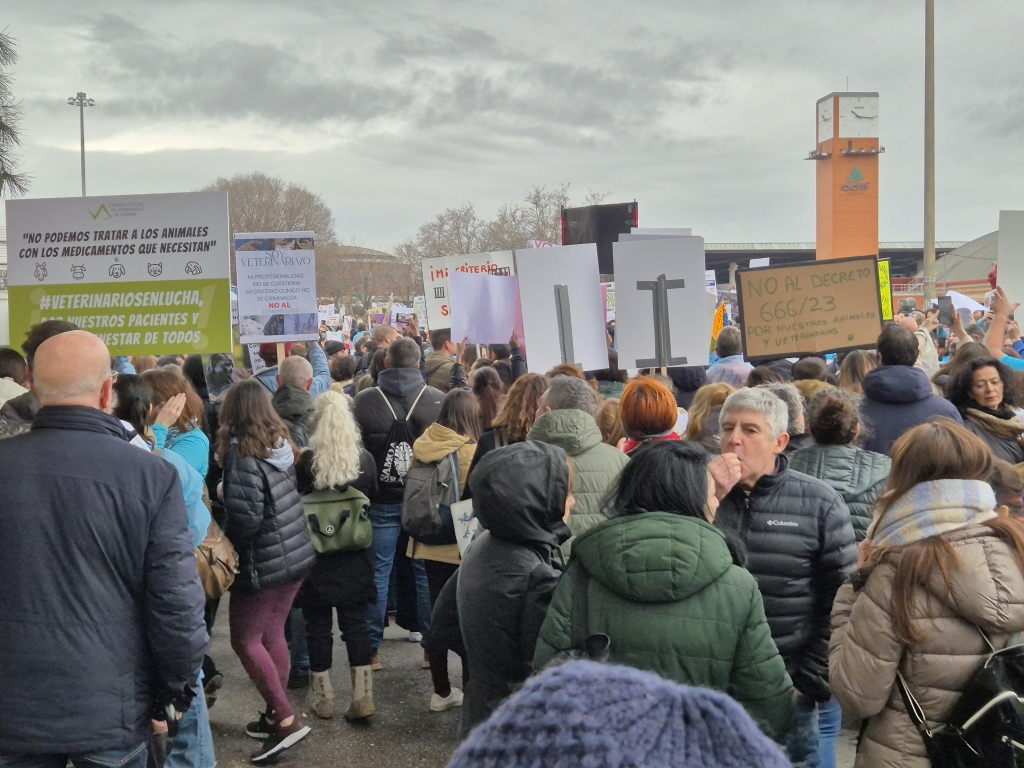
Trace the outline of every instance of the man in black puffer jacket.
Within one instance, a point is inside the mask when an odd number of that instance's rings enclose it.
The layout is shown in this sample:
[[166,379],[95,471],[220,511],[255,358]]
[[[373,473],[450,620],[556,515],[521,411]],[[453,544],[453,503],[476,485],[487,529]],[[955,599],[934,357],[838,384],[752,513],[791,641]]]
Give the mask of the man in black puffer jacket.
[[204,601],[178,473],[171,464],[130,444],[122,422],[106,413],[112,399],[109,352],[101,340],[86,331],[73,330],[42,341],[34,360],[34,389],[42,402],[29,432],[0,442],[0,585],[0,765],[113,765],[129,768],[145,767],[152,717],[168,702],[185,712],[191,705],[208,639],[203,617]]
[[[370,607],[367,618],[374,655],[373,668],[380,669],[378,650],[382,642],[392,569],[401,529],[401,513],[404,489],[401,484],[389,481],[404,477],[412,460],[411,445],[437,417],[444,394],[440,390],[425,385],[419,369],[422,351],[412,339],[401,337],[390,343],[387,350],[386,367],[378,376],[377,385],[361,392],[354,398],[353,411],[361,432],[364,446],[374,457],[378,473],[377,491],[370,499],[371,505],[368,512],[373,528],[373,556],[378,599],[376,605]],[[400,445],[392,445],[390,439],[396,420],[406,420],[409,427],[409,440]],[[429,615],[429,596],[423,596],[427,599],[423,610]],[[424,591],[426,587],[424,572],[422,578]]]
[[715,523],[738,538],[748,551],[747,569],[757,578],[772,635],[798,693],[798,722],[786,745],[794,767],[817,764],[817,704],[828,702],[831,697],[828,681],[828,647],[831,609],[837,590],[856,565],[857,553],[850,513],[841,497],[825,483],[789,469],[786,456],[788,411],[784,402],[768,390],[744,388],[728,397],[721,412],[721,444],[723,455],[734,454],[740,461],[741,478],[720,504]]

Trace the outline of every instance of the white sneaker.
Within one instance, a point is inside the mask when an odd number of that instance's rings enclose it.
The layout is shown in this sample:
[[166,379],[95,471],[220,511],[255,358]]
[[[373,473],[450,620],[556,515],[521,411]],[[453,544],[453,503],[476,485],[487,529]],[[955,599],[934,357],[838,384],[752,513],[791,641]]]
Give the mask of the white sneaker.
[[411,643],[420,643],[423,639],[423,635],[419,632],[414,631],[410,631],[408,637],[408,641]]
[[436,712],[441,712],[453,708],[462,706],[464,696],[461,690],[452,686],[450,694],[446,697],[442,697],[436,693],[432,694],[430,705],[430,710]]

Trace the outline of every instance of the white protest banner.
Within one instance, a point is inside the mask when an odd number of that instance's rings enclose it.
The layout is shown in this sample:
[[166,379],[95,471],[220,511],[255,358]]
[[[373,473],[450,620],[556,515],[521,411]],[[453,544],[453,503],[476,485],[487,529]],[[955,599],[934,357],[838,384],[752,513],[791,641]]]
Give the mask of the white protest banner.
[[239,299],[240,333],[242,343],[318,340],[318,311],[313,232],[286,232],[282,233],[235,233],[235,257]]
[[757,268],[766,267],[770,265],[770,257],[765,257],[763,258],[758,258],[750,259],[749,264],[750,269]]
[[972,313],[976,311],[987,312],[985,305],[984,305],[965,295],[956,291],[947,291],[945,295],[951,298],[953,307],[958,310],[963,309],[967,310]]
[[115,355],[159,355],[178,352],[227,353],[233,349],[231,330],[230,250],[227,192],[199,192],[191,193],[6,200],[10,337],[20,343],[29,327],[45,320],[65,320],[98,335]]
[[390,325],[395,328],[401,330],[406,323],[412,322],[412,316],[415,311],[412,307],[403,306],[403,305],[394,304],[391,306],[390,319]]
[[632,227],[629,233],[635,235],[655,235],[676,237],[685,236],[692,236],[692,228],[648,228]]
[[717,280],[715,270],[705,270],[705,285],[707,292],[717,297]]
[[504,251],[424,259],[422,265],[427,323],[431,330],[436,330],[451,327],[449,296],[449,275],[453,272],[459,272],[475,275],[494,275],[507,276],[515,274],[514,259],[514,251]]
[[259,353],[260,345],[254,343],[247,345],[250,359],[250,366],[253,374],[257,373],[267,367],[266,363]]
[[[997,268],[998,285],[1002,287],[1012,302],[1024,302],[1024,211],[1000,210],[999,215],[998,254]],[[15,338],[12,327],[12,339]]]
[[543,248],[556,247],[550,242],[532,239],[527,241],[527,248]]
[[461,272],[452,272],[449,278],[451,309],[451,333],[453,341],[467,338],[474,344],[507,344],[515,329],[518,301],[518,290],[517,279],[511,276],[477,275]]
[[336,306],[333,304],[318,304],[318,320],[321,324],[330,322],[332,318],[337,316],[337,311]]
[[413,300],[413,311],[418,317],[421,330],[426,327],[427,319],[425,297],[423,296],[416,296]]
[[464,554],[466,549],[475,537],[478,529],[478,521],[473,512],[473,503],[471,499],[453,503],[450,508],[459,550],[460,556]]
[[596,243],[557,247],[550,250],[516,250],[516,268],[519,285],[525,339],[530,349],[530,366],[537,371],[544,371],[563,363],[577,365],[586,371],[606,369],[608,365],[607,343],[604,322],[605,308],[602,303],[604,295],[600,278]]
[[605,324],[615,320],[615,282],[608,282],[606,283],[601,283],[602,289],[602,295],[604,302],[604,318]]
[[679,237],[614,243],[613,248],[616,277],[617,324],[616,341],[620,368],[645,368],[708,364],[710,331],[707,312],[703,237]]

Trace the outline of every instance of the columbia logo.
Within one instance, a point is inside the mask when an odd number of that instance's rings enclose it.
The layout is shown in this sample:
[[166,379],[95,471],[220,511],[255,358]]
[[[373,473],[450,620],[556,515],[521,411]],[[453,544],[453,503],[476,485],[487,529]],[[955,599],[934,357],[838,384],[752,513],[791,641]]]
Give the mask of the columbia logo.
[[794,521],[768,520],[767,523],[768,526],[777,526],[794,527],[798,527],[798,523]]

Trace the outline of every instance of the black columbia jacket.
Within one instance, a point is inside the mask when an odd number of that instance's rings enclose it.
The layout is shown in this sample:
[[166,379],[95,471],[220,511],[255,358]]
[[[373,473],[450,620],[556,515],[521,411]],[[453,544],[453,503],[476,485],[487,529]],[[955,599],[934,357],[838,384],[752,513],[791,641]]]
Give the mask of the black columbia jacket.
[[749,493],[737,485],[721,503],[716,520],[717,525],[730,531],[741,540],[747,551],[747,568],[757,579],[771,633],[796,688],[811,699],[821,702],[831,697],[828,682],[828,650],[831,611],[836,592],[856,565],[857,553],[850,513],[838,493],[822,481],[789,469],[787,456],[778,455],[775,474],[763,476]]
[[120,420],[89,407],[43,407],[35,415],[30,432],[0,442],[0,660],[0,753],[78,753],[127,748],[143,743],[151,732],[150,719],[155,702],[196,684],[208,640],[203,614],[205,604],[177,471],[169,462],[129,444]]

